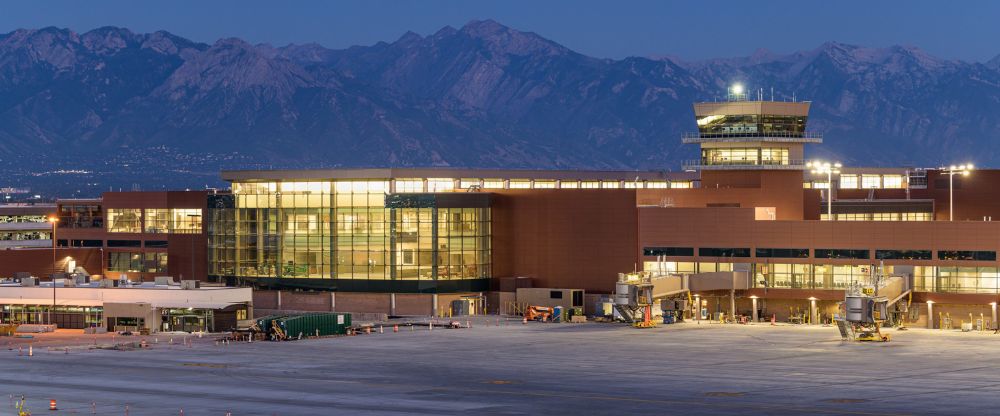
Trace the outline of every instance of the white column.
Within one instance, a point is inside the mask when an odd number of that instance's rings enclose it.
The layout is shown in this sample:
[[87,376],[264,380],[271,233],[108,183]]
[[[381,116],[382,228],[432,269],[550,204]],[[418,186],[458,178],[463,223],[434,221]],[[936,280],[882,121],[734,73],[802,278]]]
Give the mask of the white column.
[[933,305],[933,301],[927,301],[927,328],[930,329],[934,329]]
[[701,315],[702,305],[700,295],[695,295],[694,299],[695,307],[695,316],[694,318],[697,322],[697,320],[701,320]]
[[432,316],[436,316],[438,312],[438,295],[436,294],[432,294]]
[[335,296],[336,292],[330,292],[331,298],[331,311],[336,311],[336,301]]
[[396,314],[396,298],[395,293],[391,293],[390,296],[390,306],[389,310],[391,315],[395,316]]
[[753,297],[751,298],[752,302],[752,321],[754,322],[758,322],[759,318],[758,313],[758,299],[757,297]]
[[997,323],[997,304],[998,303],[995,302],[991,303],[992,315],[992,321],[994,329],[999,328],[1000,328]]
[[281,291],[279,289],[277,292],[277,307],[279,310],[282,309]]
[[811,299],[810,302],[810,323],[815,325],[816,323],[817,325],[818,317],[817,303],[816,299]]

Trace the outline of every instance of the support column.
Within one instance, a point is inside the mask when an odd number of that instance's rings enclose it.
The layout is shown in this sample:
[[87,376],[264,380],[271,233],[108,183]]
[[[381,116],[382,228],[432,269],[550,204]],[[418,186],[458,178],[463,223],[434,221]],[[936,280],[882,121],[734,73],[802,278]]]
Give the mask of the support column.
[[927,328],[930,329],[934,329],[933,301],[927,301]]
[[993,329],[995,329],[1000,328],[1000,326],[998,326],[997,319],[997,305],[996,301],[991,303],[992,315],[992,319]]
[[758,299],[755,295],[751,297],[752,303],[752,321],[754,322],[758,322],[759,318],[758,313]]
[[282,309],[281,290],[277,290],[277,309],[280,310]]
[[432,294],[432,316],[437,316],[438,310],[438,294],[434,293],[436,294]]
[[396,298],[395,293],[390,293],[390,305],[389,312],[390,310],[390,315],[395,316],[396,316]]
[[818,319],[817,300],[815,298],[811,298],[813,299],[810,299],[810,323],[815,325],[816,324]]
[[735,323],[736,321],[735,315],[736,315],[735,293],[735,289],[731,289],[730,294],[730,320]]
[[694,318],[697,322],[701,320],[701,315],[702,305],[700,295],[695,295],[694,300],[694,305],[695,309],[694,314]]
[[336,292],[330,292],[331,298],[331,305],[330,310],[332,311],[336,311]]

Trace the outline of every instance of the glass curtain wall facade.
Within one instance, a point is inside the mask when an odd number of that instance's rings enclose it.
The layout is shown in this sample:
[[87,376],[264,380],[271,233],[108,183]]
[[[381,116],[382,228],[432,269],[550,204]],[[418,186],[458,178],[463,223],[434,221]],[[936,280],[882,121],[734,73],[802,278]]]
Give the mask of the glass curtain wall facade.
[[[389,180],[344,180],[346,181],[234,183],[232,200],[211,202],[209,232],[210,274],[218,277],[336,280],[338,289],[352,286],[346,282],[430,282],[487,279],[490,275],[490,211],[488,207],[471,207],[437,206],[434,194],[390,194]],[[387,198],[394,198],[397,202],[387,205]],[[452,195],[477,196],[465,193]]]

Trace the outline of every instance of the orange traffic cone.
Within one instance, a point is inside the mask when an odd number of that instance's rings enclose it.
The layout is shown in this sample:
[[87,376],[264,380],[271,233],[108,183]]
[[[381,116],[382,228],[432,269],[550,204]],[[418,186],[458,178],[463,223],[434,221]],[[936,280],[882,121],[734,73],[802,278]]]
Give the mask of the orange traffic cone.
[[522,320],[522,324],[527,324],[527,317],[524,317]]
[[399,332],[398,329],[398,325],[393,325],[393,331],[394,333]]
[[55,399],[50,399],[49,410],[52,411],[58,410],[57,405],[57,403]]
[[776,318],[775,314],[772,314],[771,325],[774,326],[775,326]]

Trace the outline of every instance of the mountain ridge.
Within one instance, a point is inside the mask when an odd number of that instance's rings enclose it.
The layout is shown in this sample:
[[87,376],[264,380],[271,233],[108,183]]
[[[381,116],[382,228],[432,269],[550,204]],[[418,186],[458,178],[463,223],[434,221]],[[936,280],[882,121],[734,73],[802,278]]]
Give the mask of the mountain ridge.
[[[532,32],[518,31],[492,20],[480,20],[458,28],[446,27],[425,36],[408,31],[393,41],[333,50],[314,43],[274,46],[227,38],[204,44],[165,32],[137,33],[122,27],[103,27],[82,33],[60,28],[20,29],[0,35],[0,160],[32,160],[45,169],[80,167],[90,160],[104,166],[94,169],[94,187],[134,179],[154,187],[186,181],[180,174],[136,174],[120,167],[148,165],[161,173],[264,167],[425,166],[577,169],[678,170],[680,160],[698,157],[696,146],[681,146],[679,134],[695,130],[691,103],[722,98],[728,85],[738,82],[777,100],[811,100],[810,130],[825,133],[825,143],[807,148],[807,155],[835,159],[854,166],[937,165],[972,159],[978,165],[998,165],[1000,108],[1000,57],[983,63],[938,58],[912,46],[866,47],[829,41],[811,50],[780,54],[760,49],[745,57],[687,61],[675,57],[607,59],[586,56]],[[11,169],[11,185],[38,182],[38,172]],[[142,149],[166,149],[156,159],[142,156]]]

